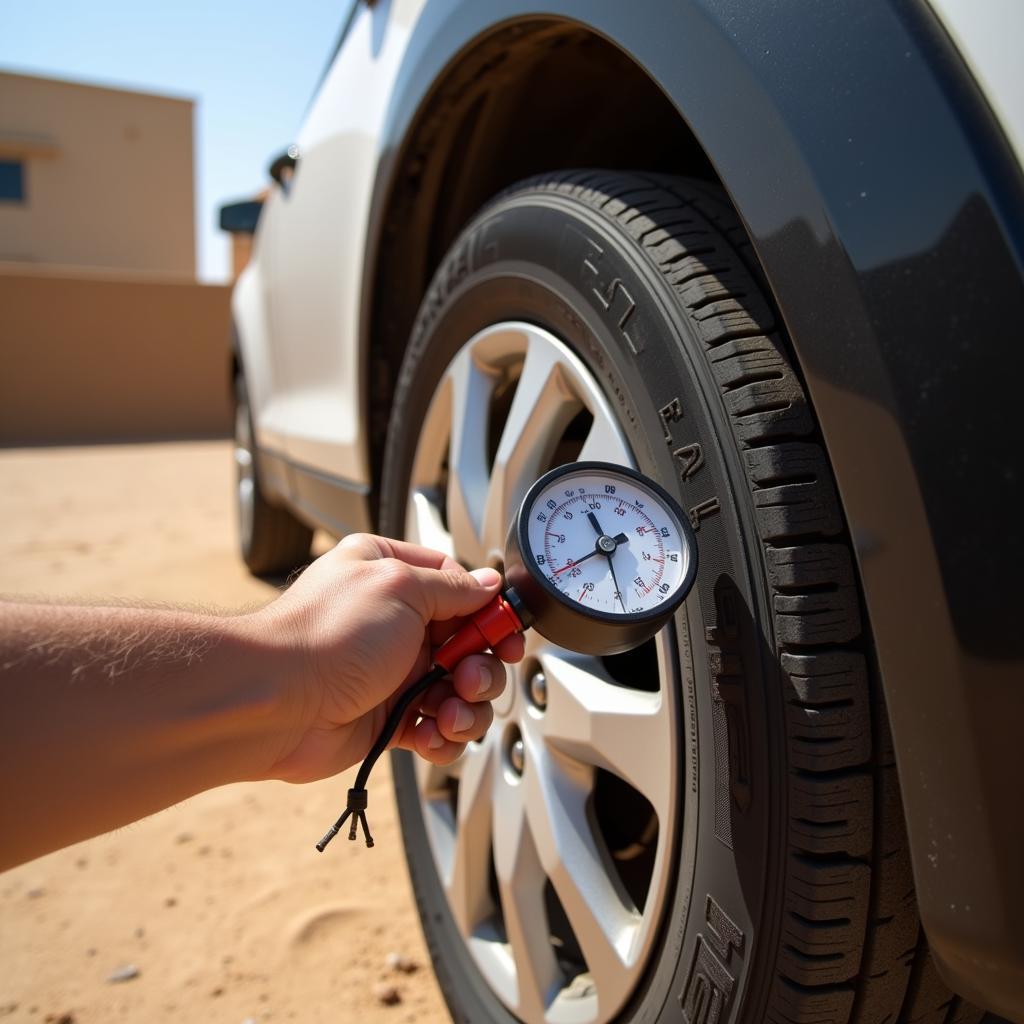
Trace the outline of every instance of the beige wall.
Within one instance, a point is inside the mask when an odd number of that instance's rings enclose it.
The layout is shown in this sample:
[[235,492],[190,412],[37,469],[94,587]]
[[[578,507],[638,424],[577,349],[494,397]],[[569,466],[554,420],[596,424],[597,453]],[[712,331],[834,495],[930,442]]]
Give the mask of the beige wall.
[[0,72],[0,158],[24,160],[26,193],[24,204],[0,201],[0,260],[154,271],[192,279],[195,275],[193,168],[193,103],[187,100]]
[[0,445],[219,435],[229,433],[229,288],[154,278],[0,270]]

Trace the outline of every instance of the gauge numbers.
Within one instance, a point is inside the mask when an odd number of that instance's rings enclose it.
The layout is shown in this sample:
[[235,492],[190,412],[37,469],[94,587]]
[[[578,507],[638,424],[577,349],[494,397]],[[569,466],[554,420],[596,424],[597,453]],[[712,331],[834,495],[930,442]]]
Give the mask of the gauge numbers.
[[563,475],[538,494],[529,511],[528,534],[532,558],[548,583],[582,608],[611,615],[633,615],[647,613],[672,600],[686,576],[688,549],[676,515],[666,506],[661,497],[630,476],[607,472],[582,471]]

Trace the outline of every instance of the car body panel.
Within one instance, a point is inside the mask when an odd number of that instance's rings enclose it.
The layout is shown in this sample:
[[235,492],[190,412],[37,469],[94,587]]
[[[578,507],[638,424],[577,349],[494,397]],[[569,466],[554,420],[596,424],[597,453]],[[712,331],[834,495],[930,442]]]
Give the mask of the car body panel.
[[[695,133],[744,220],[788,329],[824,434],[858,557],[901,776],[922,920],[941,968],[956,991],[1004,1014],[1024,1005],[1024,832],[1013,788],[1022,763],[1017,736],[1024,711],[1024,640],[1022,636],[1020,431],[1012,416],[1024,371],[1022,250],[1024,205],[1021,171],[1002,130],[940,24],[923,5],[879,0],[782,7],[728,1],[675,3],[671,19],[657,0],[562,0],[539,5],[518,0],[432,0],[426,5],[382,2],[358,14],[300,139],[304,154],[290,204],[304,187],[310,191],[302,234],[274,251],[290,265],[270,291],[275,330],[288,337],[288,369],[260,414],[273,427],[277,396],[309,407],[282,406],[288,455],[365,487],[372,485],[364,430],[370,297],[392,183],[402,170],[403,146],[449,67],[497,26],[544,16],[583,24],[621,48],[657,82]],[[366,108],[356,114],[348,97],[358,84]],[[318,436],[304,417],[332,425]]]
[[[258,231],[257,260],[262,269],[262,309],[258,315],[246,308],[240,328],[249,346],[247,316],[264,321],[271,336],[290,339],[274,353],[262,349],[259,358],[273,368],[274,388],[255,390],[253,398],[258,443],[295,463],[365,490],[370,482],[363,431],[365,370],[357,339],[367,217],[378,160],[380,127],[411,25],[423,3],[395,2],[358,10],[312,105],[297,140],[300,158],[288,188],[275,188],[266,202]],[[256,304],[256,296],[245,294],[246,307]],[[246,368],[255,360],[246,352]]]
[[929,4],[951,38],[958,53],[969,69],[1003,131],[1019,162],[1024,166],[1024,77],[1021,73],[1020,41],[1024,36],[1024,6],[1014,0],[989,0],[982,6],[971,0],[929,0]]

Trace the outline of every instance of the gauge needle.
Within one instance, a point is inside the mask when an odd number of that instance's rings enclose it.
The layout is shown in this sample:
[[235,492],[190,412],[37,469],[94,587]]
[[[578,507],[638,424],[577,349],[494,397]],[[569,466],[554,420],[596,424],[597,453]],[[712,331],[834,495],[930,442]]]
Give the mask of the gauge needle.
[[614,587],[624,614],[628,614],[625,605],[621,590],[618,584],[614,568],[614,560],[613,562],[614,551],[607,555],[609,568],[612,576]]
[[[615,545],[609,552],[598,547],[594,553],[601,553],[606,555],[617,597],[624,613],[627,613],[621,591],[618,584],[614,568],[613,557],[618,544],[628,541],[625,534],[620,534],[613,538]],[[606,536],[595,514],[592,510],[587,515],[592,526],[600,538]]]
[[600,550],[596,549],[576,560],[571,560],[563,567],[554,571],[556,575],[573,568],[597,554],[604,554]]
[[[569,561],[566,565],[559,569],[554,570],[554,574],[556,575],[575,567],[584,561],[598,554],[608,554],[596,546],[595,549],[578,559]],[[616,546],[628,543],[628,537],[623,532],[610,539],[615,542]]]

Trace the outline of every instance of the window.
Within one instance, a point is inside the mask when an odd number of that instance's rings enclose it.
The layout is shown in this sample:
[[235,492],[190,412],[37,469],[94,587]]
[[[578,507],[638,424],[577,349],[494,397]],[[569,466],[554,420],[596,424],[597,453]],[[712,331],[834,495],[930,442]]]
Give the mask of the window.
[[22,161],[0,160],[0,201],[8,201],[21,202],[25,200],[24,181],[24,165]]

